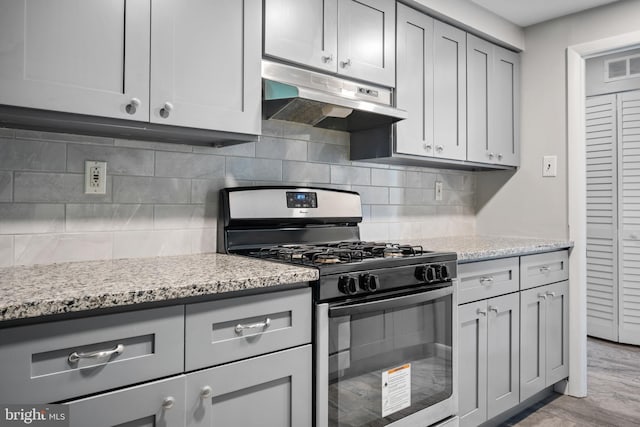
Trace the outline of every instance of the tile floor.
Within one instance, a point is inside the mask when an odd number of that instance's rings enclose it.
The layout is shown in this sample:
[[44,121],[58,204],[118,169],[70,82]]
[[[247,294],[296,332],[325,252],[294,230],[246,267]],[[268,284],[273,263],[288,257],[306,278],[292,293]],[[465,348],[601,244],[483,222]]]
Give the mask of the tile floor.
[[504,425],[522,427],[542,426],[565,427],[601,427],[608,426],[623,427],[640,426],[640,347],[613,343],[598,339],[588,338],[588,397],[579,399],[568,396],[553,395],[528,410],[508,420]]

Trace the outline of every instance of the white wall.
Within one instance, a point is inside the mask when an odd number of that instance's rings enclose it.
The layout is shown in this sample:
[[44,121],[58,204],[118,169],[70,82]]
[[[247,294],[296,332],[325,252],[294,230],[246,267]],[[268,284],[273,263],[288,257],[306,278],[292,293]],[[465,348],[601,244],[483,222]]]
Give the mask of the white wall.
[[[525,28],[526,51],[522,53],[521,163],[521,167],[511,178],[509,173],[500,172],[478,173],[477,192],[478,209],[477,218],[477,231],[481,234],[494,234],[557,238],[568,238],[567,172],[566,111],[566,47],[639,30],[640,20],[640,0],[631,0],[616,3]],[[542,159],[544,155],[558,155],[558,176],[554,178],[542,178]]]
[[468,0],[401,0],[402,2],[426,12],[435,17],[502,45],[520,51],[525,49],[524,36],[522,28],[516,25]]

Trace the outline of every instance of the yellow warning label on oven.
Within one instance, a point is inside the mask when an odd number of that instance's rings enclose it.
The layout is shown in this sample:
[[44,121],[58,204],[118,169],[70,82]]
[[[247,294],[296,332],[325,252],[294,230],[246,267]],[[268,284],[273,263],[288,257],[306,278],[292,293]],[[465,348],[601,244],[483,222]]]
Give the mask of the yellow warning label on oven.
[[405,364],[382,372],[382,417],[385,417],[410,406],[411,404],[411,364]]

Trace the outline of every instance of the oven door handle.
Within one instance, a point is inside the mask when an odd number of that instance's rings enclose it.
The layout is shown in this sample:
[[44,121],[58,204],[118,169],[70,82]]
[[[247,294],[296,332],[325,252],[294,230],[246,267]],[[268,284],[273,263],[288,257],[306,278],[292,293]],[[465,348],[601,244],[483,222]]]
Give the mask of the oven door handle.
[[424,290],[387,299],[383,299],[359,303],[347,303],[338,305],[330,306],[328,312],[330,318],[387,310],[404,306],[422,303],[434,300],[453,294],[453,285],[433,290]]

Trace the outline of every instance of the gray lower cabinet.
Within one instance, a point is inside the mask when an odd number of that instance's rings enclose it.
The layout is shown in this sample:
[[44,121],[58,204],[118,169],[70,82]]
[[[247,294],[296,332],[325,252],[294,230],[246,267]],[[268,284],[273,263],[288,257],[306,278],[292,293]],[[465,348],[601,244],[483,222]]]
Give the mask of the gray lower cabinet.
[[187,387],[186,398],[187,412],[186,425],[190,427],[203,426],[284,427],[312,426],[312,397],[311,393],[312,371],[312,355],[311,344],[299,347],[253,358],[193,373],[187,375]]
[[177,427],[184,426],[185,412],[185,375],[120,390],[70,402],[68,402],[69,408],[69,427],[110,427],[114,426],[123,427]]
[[459,306],[459,364],[460,368],[459,379],[459,413],[461,426],[475,426],[503,412],[519,403],[519,293],[514,293]]
[[520,386],[522,399],[526,399],[545,388],[567,377],[569,373],[568,356],[568,282],[564,281],[550,285],[534,288],[521,292],[521,314],[522,318],[521,333],[521,375]]

